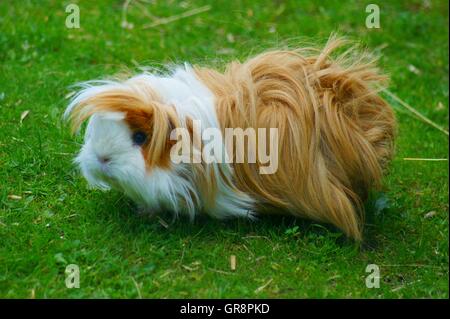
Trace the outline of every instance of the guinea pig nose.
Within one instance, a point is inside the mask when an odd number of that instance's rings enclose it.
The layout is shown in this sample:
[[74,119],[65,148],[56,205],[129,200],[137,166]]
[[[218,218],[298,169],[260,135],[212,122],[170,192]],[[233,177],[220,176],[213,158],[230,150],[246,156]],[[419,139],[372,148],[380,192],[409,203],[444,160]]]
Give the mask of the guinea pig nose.
[[104,156],[98,156],[98,158],[99,162],[103,164],[106,164],[111,161],[110,157]]

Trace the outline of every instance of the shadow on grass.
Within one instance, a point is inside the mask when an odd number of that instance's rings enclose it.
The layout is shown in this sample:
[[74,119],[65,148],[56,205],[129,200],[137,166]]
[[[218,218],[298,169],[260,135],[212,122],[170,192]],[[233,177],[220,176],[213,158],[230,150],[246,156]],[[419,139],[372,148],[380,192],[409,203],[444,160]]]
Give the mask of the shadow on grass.
[[281,214],[265,215],[259,216],[257,220],[253,221],[241,218],[237,218],[225,220],[218,220],[205,215],[198,215],[193,222],[186,215],[174,219],[171,213],[163,212],[151,216],[138,214],[138,209],[132,201],[117,193],[113,192],[107,195],[102,194],[102,208],[96,211],[98,222],[110,224],[114,223],[121,226],[116,228],[126,236],[136,237],[143,234],[150,234],[154,237],[160,238],[169,237],[183,239],[189,239],[201,237],[206,240],[222,240],[226,237],[229,239],[235,237],[240,239],[244,237],[265,237],[276,242],[283,238],[289,240],[307,240],[326,239],[333,242],[338,246],[359,245],[362,250],[375,250],[380,248],[376,235],[378,230],[377,223],[380,217],[384,212],[386,207],[377,207],[377,201],[380,197],[379,193],[371,196],[365,206],[366,214],[366,225],[364,229],[364,239],[362,243],[357,243],[345,236],[342,232],[332,225],[320,224],[312,221]]

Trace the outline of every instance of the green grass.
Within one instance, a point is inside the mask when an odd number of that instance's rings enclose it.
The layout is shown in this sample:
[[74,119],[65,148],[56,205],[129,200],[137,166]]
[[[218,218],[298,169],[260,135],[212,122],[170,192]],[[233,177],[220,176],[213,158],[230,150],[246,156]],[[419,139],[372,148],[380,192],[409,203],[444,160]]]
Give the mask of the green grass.
[[[238,58],[287,41],[295,45],[302,37],[322,43],[333,30],[362,43],[381,55],[380,65],[392,78],[390,89],[438,124],[448,128],[448,7],[447,1],[380,1],[381,29],[366,29],[366,1],[259,1],[213,1],[210,11],[144,31],[139,27],[151,21],[143,9],[132,2],[128,11],[128,21],[134,24],[133,30],[121,28],[123,1],[0,1],[0,296],[10,298],[101,297],[187,297],[272,297],[276,298],[333,297],[404,298],[419,297],[448,298],[448,162],[403,161],[403,157],[448,158],[448,136],[410,116],[396,104],[399,126],[397,153],[382,191],[389,200],[389,208],[374,214],[372,208],[365,242],[361,245],[353,243],[331,228],[291,218],[265,218],[255,223],[239,220],[224,222],[202,218],[191,224],[186,220],[180,220],[165,228],[155,220],[135,216],[133,204],[116,192],[105,193],[90,190],[71,162],[80,145],[81,137],[74,139],[61,119],[70,85],[80,81],[112,75],[127,68],[135,70],[137,65],[154,65],[184,61],[214,63]],[[207,1],[151,1],[141,3],[154,16],[166,17],[205,5]],[[81,29],[66,29],[65,5],[78,2],[81,13]],[[81,268],[81,289],[65,288],[65,265],[74,263]],[[372,263],[379,265],[381,272],[380,289],[369,289],[365,287],[366,266]],[[237,270],[230,272],[229,259],[231,254],[237,255]],[[31,111],[20,125],[20,116],[25,110]],[[436,214],[430,218],[424,218],[431,210]],[[411,65],[421,71],[417,74],[411,71]],[[270,281],[266,288],[254,291]]]

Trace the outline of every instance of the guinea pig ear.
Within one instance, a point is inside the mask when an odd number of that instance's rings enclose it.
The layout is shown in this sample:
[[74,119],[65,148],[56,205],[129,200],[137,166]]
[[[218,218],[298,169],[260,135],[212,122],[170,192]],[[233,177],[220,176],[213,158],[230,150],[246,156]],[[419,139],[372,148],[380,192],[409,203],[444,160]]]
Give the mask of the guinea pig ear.
[[181,127],[180,120],[175,110],[172,106],[165,106],[163,114],[164,121],[164,125],[160,127],[161,138],[164,138],[164,143],[161,144],[161,151],[159,159],[157,164],[161,167],[169,167],[171,162],[170,159],[170,154],[171,148],[175,145],[177,141],[170,138],[172,131],[177,128]]
[[145,108],[139,108],[131,109],[126,113],[125,121],[132,132],[141,131],[147,135],[147,141],[141,146],[141,150],[148,168],[156,166],[163,167],[170,167],[170,149],[177,142],[170,139],[170,134],[172,130],[180,126],[178,115],[173,107],[157,102],[153,102]]

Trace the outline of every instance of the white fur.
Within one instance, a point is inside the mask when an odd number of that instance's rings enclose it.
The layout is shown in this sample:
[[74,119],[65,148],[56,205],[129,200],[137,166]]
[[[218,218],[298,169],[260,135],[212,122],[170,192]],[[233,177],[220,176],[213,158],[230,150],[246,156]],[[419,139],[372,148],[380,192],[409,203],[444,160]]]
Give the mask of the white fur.
[[[147,172],[145,162],[139,147],[133,144],[131,139],[132,133],[124,121],[124,115],[119,113],[94,114],[90,119],[86,131],[84,145],[75,160],[89,184],[94,187],[105,189],[114,188],[126,194],[147,211],[170,210],[176,214],[183,213],[187,214],[192,218],[201,211],[217,218],[223,218],[240,216],[253,218],[254,201],[244,193],[235,191],[229,187],[219,172],[219,164],[225,179],[232,181],[233,170],[229,163],[212,163],[207,165],[206,174],[214,169],[218,191],[216,195],[214,207],[206,207],[197,188],[190,164],[172,164],[169,170],[154,168]],[[201,121],[202,130],[212,127],[220,128],[215,110],[213,94],[198,80],[190,67],[186,64],[185,67],[176,69],[170,76],[159,76],[145,73],[132,78],[142,80],[158,93],[165,103],[175,106],[178,117],[185,126],[187,117]],[[126,82],[92,81],[84,84],[84,88],[73,98],[64,115],[68,116],[75,105],[90,97],[103,91],[126,86]],[[98,160],[102,157],[107,157],[111,160],[105,165]]]

